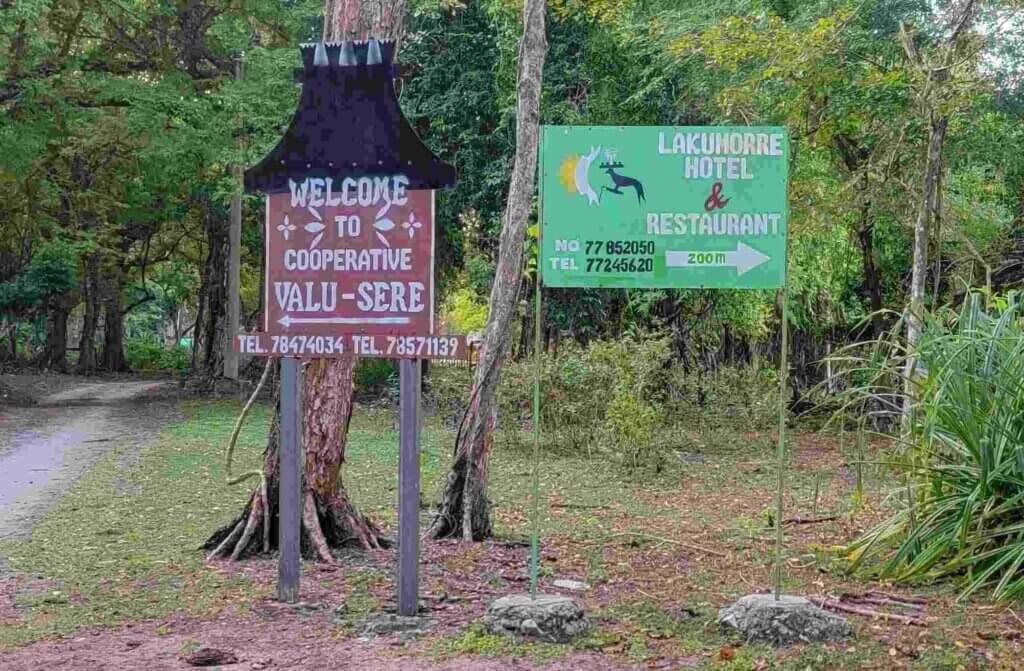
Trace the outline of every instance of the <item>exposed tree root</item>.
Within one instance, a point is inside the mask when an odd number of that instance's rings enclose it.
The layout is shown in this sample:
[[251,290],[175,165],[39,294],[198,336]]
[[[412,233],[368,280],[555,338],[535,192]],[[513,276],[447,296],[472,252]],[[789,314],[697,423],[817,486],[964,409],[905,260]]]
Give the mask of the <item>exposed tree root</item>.
[[[317,361],[306,370],[306,394],[310,404],[304,417],[305,463],[304,467],[300,541],[303,557],[329,563],[334,563],[333,549],[344,547],[371,549],[386,547],[388,543],[371,521],[357,511],[346,496],[338,474],[344,458],[345,439],[351,412],[351,395],[343,391],[351,388],[352,361]],[[259,483],[239,517],[212,535],[204,546],[209,552],[208,558],[228,558],[236,560],[262,553],[266,554],[276,548],[279,535],[279,494],[278,473],[279,447],[279,416],[274,414],[261,470],[252,470],[236,477],[231,474],[232,459],[238,435],[247,414],[269,375],[269,363],[259,384],[236,422],[227,446],[225,467],[228,484],[235,484],[251,478],[259,478]]]
[[320,560],[329,563],[333,563],[334,559],[330,552],[329,548],[319,521],[318,514],[312,493],[307,491],[305,497],[303,515],[303,525]]
[[491,521],[491,504],[486,495],[486,465],[496,421],[496,410],[491,413],[478,440],[480,444],[477,450],[473,450],[473,437],[462,429],[467,425],[473,426],[473,413],[480,411],[475,402],[464,417],[457,436],[455,460],[448,474],[444,494],[427,534],[435,538],[461,537],[469,541],[481,541],[491,536],[493,532]]
[[243,529],[243,523],[241,519],[217,531],[204,545],[204,549],[208,549],[212,546],[213,548],[207,556],[207,560],[223,556],[227,551],[235,546],[240,535]]
[[265,505],[262,494],[263,488],[254,493],[249,515],[244,530],[231,555],[231,560],[237,560],[240,554],[249,544],[257,527],[261,524]]
[[[333,549],[347,547],[366,549],[377,549],[389,547],[390,543],[373,523],[355,509],[341,493],[329,501],[324,501],[308,490],[304,495],[301,519],[301,547],[304,558],[330,563],[334,562]],[[213,534],[203,547],[209,551],[207,559],[224,558],[236,560],[271,552],[277,548],[278,535],[277,504],[277,483],[271,478],[267,497],[260,489],[255,490],[248,504],[237,518]]]

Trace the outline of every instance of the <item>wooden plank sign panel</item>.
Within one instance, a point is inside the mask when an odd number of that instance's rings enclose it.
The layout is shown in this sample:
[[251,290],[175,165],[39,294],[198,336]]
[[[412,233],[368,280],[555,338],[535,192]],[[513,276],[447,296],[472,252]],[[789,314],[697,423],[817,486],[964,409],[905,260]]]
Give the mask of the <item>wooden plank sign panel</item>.
[[237,334],[233,346],[235,351],[245,355],[277,357],[322,358],[339,358],[347,356],[356,356],[368,358],[452,360],[457,361],[473,360],[474,350],[464,335],[361,335],[355,334],[327,335],[265,333]]
[[434,191],[408,191],[409,179],[402,174],[388,177],[308,178],[300,182],[289,180],[289,191],[267,196],[266,243],[265,329],[267,333],[321,335],[359,334],[424,335],[433,333]]

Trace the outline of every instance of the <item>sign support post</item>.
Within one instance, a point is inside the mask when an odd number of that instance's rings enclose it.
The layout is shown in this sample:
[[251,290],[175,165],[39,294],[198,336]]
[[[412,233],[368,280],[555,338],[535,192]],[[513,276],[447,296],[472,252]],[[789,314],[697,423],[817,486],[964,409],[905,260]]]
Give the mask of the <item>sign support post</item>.
[[787,282],[781,290],[781,340],[779,382],[779,433],[776,459],[777,477],[776,506],[776,541],[774,569],[774,597],[777,602],[782,592],[784,535],[783,525],[786,447],[785,442],[786,420],[786,390],[788,379],[788,299]]
[[530,584],[531,598],[536,599],[539,568],[539,531],[540,499],[539,470],[540,448],[540,391],[542,362],[541,357],[541,336],[542,332],[541,323],[541,276],[538,268],[536,283],[535,310],[535,371],[533,409],[533,439],[532,506],[531,557],[530,576]]
[[[778,410],[779,416],[779,430],[776,464],[777,474],[776,509],[776,540],[773,593],[775,601],[781,600],[784,565],[783,555],[784,551],[784,503],[786,448],[785,442],[787,407],[786,394],[789,375],[789,367],[788,282],[789,239],[787,235],[784,243],[783,280],[781,286],[781,331]],[[796,157],[795,148],[787,157],[787,174],[792,171]],[[787,190],[786,211],[788,220],[788,192]]]
[[[468,354],[466,337],[436,333],[434,315],[435,190],[453,186],[456,170],[425,147],[403,114],[393,84],[397,73],[394,41],[371,39],[356,41],[302,44],[302,92],[295,115],[278,144],[243,175],[246,191],[266,193],[263,327],[259,333],[231,334],[236,351],[254,356],[282,356],[280,537],[279,598],[290,603],[298,599],[302,455],[300,358],[401,358],[400,514],[399,613],[414,616],[418,607],[420,361],[424,359],[464,359]],[[360,128],[360,142],[351,142],[351,128]]]
[[399,465],[399,514],[398,615],[414,616],[418,609],[419,559],[419,503],[420,499],[419,424],[421,367],[419,359],[402,359],[399,364],[400,372],[400,442]]
[[[773,573],[774,599],[780,599],[784,568],[784,498],[786,454],[786,396],[789,362],[787,263],[788,253],[788,178],[795,156],[784,128],[771,126],[544,126],[541,145],[541,228],[538,263],[548,287],[646,289],[666,288],[735,289],[781,289],[781,347],[779,381],[779,432],[776,458],[777,486],[775,501],[776,542]],[[535,390],[534,419],[539,422],[539,391]],[[535,589],[536,558],[531,566],[531,590]],[[540,321],[540,299],[538,286],[537,310]]]
[[278,599],[286,603],[294,603],[298,601],[300,572],[300,535],[301,515],[300,511],[301,403],[301,376],[299,359],[292,357],[284,357],[281,363],[280,434],[279,544],[280,552],[278,570]]

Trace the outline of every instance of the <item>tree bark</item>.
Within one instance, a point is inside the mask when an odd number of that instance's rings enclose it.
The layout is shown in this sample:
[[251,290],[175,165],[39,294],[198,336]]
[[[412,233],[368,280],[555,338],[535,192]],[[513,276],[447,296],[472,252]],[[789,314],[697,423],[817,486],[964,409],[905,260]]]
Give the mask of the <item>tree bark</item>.
[[9,324],[5,324],[6,328],[6,349],[4,353],[4,360],[13,362],[17,361],[17,321],[13,321]]
[[[353,546],[368,549],[386,547],[388,543],[376,526],[356,509],[348,497],[340,477],[340,469],[344,462],[348,429],[353,407],[353,377],[356,358],[313,360],[305,367],[303,423],[305,454],[303,491],[302,550],[304,555],[332,563],[331,548]],[[276,544],[278,433],[278,421],[275,415],[266,452],[267,494],[257,488],[243,512],[235,521],[216,532],[205,544],[211,556],[239,558]],[[325,41],[372,37],[397,39],[402,33],[405,15],[405,1],[387,2],[380,0],[325,0]],[[211,300],[210,311],[215,311]]]
[[407,0],[325,0],[324,11],[325,18],[323,40],[328,41],[363,40],[372,37],[391,39],[396,42],[396,55],[404,32]]
[[942,264],[942,167],[941,160],[936,180],[935,194],[932,217],[934,223],[933,246],[934,253],[932,311],[937,310],[941,286]]
[[124,317],[122,309],[121,278],[117,277],[111,278],[106,288],[106,294],[104,298],[104,342],[102,364],[103,369],[112,372],[121,372],[129,370],[124,352]]
[[936,55],[929,59],[922,55],[905,25],[901,25],[900,37],[907,57],[923,76],[924,84],[920,98],[931,122],[927,156],[917,219],[915,223],[911,284],[907,312],[906,342],[907,352],[904,370],[904,402],[901,428],[905,434],[909,426],[910,412],[916,398],[914,383],[917,367],[917,358],[914,353],[922,326],[928,266],[927,257],[930,222],[938,207],[938,191],[942,166],[942,148],[949,121],[948,113],[942,111],[944,90],[956,57],[961,36],[972,27],[978,7],[978,0],[964,0],[949,22],[950,34],[941,44]]
[[101,306],[100,285],[100,259],[98,254],[94,253],[85,258],[85,269],[82,280],[84,311],[82,329],[79,340],[79,359],[75,370],[80,374],[87,374],[96,370],[97,364],[95,341],[96,332],[98,325]]
[[212,381],[221,376],[223,369],[223,345],[226,331],[224,321],[221,317],[226,313],[227,293],[228,233],[228,223],[227,218],[214,211],[211,203],[207,202],[204,205],[206,211],[204,215],[208,245],[208,253],[204,266],[205,312],[201,330],[195,333],[194,337],[201,338],[201,348],[203,353],[201,375],[203,379]]
[[934,211],[938,179],[941,168],[941,153],[948,121],[947,116],[932,120],[928,149],[928,155],[923,182],[921,203],[914,229],[914,238],[912,272],[908,312],[907,340],[910,347],[915,345],[920,333],[928,269],[927,258],[931,216]]
[[504,359],[509,347],[523,276],[523,243],[532,208],[538,152],[541,85],[543,68],[547,50],[545,31],[546,0],[525,0],[523,11],[524,30],[519,46],[517,88],[516,149],[499,247],[497,267],[490,298],[490,310],[467,413],[456,439],[454,462],[448,475],[445,492],[431,527],[433,537],[461,536],[464,540],[481,540],[492,535],[490,507],[486,494],[486,467],[497,417],[496,392]]
[[[340,468],[344,460],[345,441],[352,410],[351,381],[355,358],[334,360],[316,360],[306,366],[304,378],[303,440],[305,447],[301,544],[303,556],[327,562],[334,561],[330,549],[343,547],[376,548],[387,547],[388,543],[374,523],[359,512],[347,497],[340,478]],[[278,522],[279,410],[273,417],[262,467],[267,481],[266,492],[257,487],[240,515],[212,535],[204,545],[210,557],[239,559],[276,549],[278,540]],[[279,403],[279,388],[275,405]]]
[[41,365],[46,368],[62,372],[67,369],[67,323],[72,303],[63,296],[52,298],[50,305],[46,345],[41,360]]
[[881,312],[883,308],[882,288],[877,256],[874,243],[874,222],[870,220],[869,210],[871,204],[865,204],[862,209],[862,220],[857,232],[862,254],[862,261],[864,288],[870,304],[872,333],[874,338],[878,338],[884,330],[883,316]]

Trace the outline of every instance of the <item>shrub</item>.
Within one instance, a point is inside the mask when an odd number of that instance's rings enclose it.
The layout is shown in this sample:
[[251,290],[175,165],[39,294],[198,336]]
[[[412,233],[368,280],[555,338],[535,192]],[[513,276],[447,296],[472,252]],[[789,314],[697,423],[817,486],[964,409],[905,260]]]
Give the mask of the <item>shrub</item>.
[[397,386],[397,363],[388,359],[362,358],[357,360],[353,374],[353,382],[356,393],[363,394],[374,394],[379,395],[393,386]]
[[[626,337],[622,339],[594,342],[587,348],[568,343],[556,357],[546,352],[541,357],[541,418],[545,444],[591,453],[601,445],[633,454],[632,450],[646,451],[648,445],[638,445],[641,435],[620,432],[626,421],[608,423],[608,407],[617,394],[621,397],[616,411],[626,413],[628,407],[649,407],[659,418],[661,404],[667,393],[668,370],[671,354],[667,339],[660,337]],[[536,364],[532,357],[528,360],[507,363],[499,390],[499,426],[505,439],[514,444],[522,443],[522,431],[532,419],[533,392]],[[635,401],[625,400],[631,394]]]
[[778,416],[778,375],[776,370],[770,368],[723,366],[709,373],[696,370],[687,371],[677,365],[671,371],[670,389],[673,411],[672,419],[675,423],[715,430],[755,431],[768,429],[775,426]]
[[660,471],[663,460],[663,453],[654,442],[655,428],[659,421],[660,408],[652,403],[646,402],[627,384],[618,384],[606,409],[605,429],[611,438],[611,445],[616,448],[622,460],[631,468],[637,468],[650,463]]
[[459,422],[467,407],[469,395],[471,390],[473,374],[467,365],[447,363],[436,363],[430,366],[429,384],[430,388],[430,397],[438,412],[447,420],[454,423]]
[[477,295],[471,287],[463,283],[455,287],[446,298],[443,308],[442,321],[456,333],[465,334],[483,331],[486,324],[488,309],[487,303],[478,299]]
[[[962,579],[964,595],[989,587],[1000,601],[1024,596],[1024,334],[1020,307],[1014,299],[987,314],[980,306],[980,295],[974,294],[966,301],[963,313],[949,320],[936,315],[927,319],[917,346],[910,352],[920,363],[912,383],[915,393],[915,407],[909,418],[909,441],[904,457],[908,480],[907,507],[861,537],[849,547],[854,568],[870,564],[881,575],[903,581],[956,577]],[[878,375],[896,379],[905,362],[905,347],[890,359]]]
[[125,355],[130,367],[135,370],[148,372],[163,371],[186,372],[190,365],[190,354],[189,349],[176,344],[168,347],[153,338],[143,338],[141,339],[127,339],[125,347]]
[[[777,376],[775,371],[755,368],[724,368],[710,375],[684,371],[674,356],[668,337],[648,334],[598,341],[584,347],[572,341],[564,342],[557,355],[541,353],[541,417],[544,446],[549,450],[612,456],[633,468],[645,465],[660,467],[671,442],[666,436],[676,441],[681,432],[671,429],[700,426],[745,431],[772,427],[777,417]],[[536,359],[532,355],[524,360],[506,362],[498,390],[498,440],[514,448],[531,444]],[[448,419],[458,423],[467,407],[473,374],[464,367],[445,365],[431,368],[432,398],[438,409]]]

